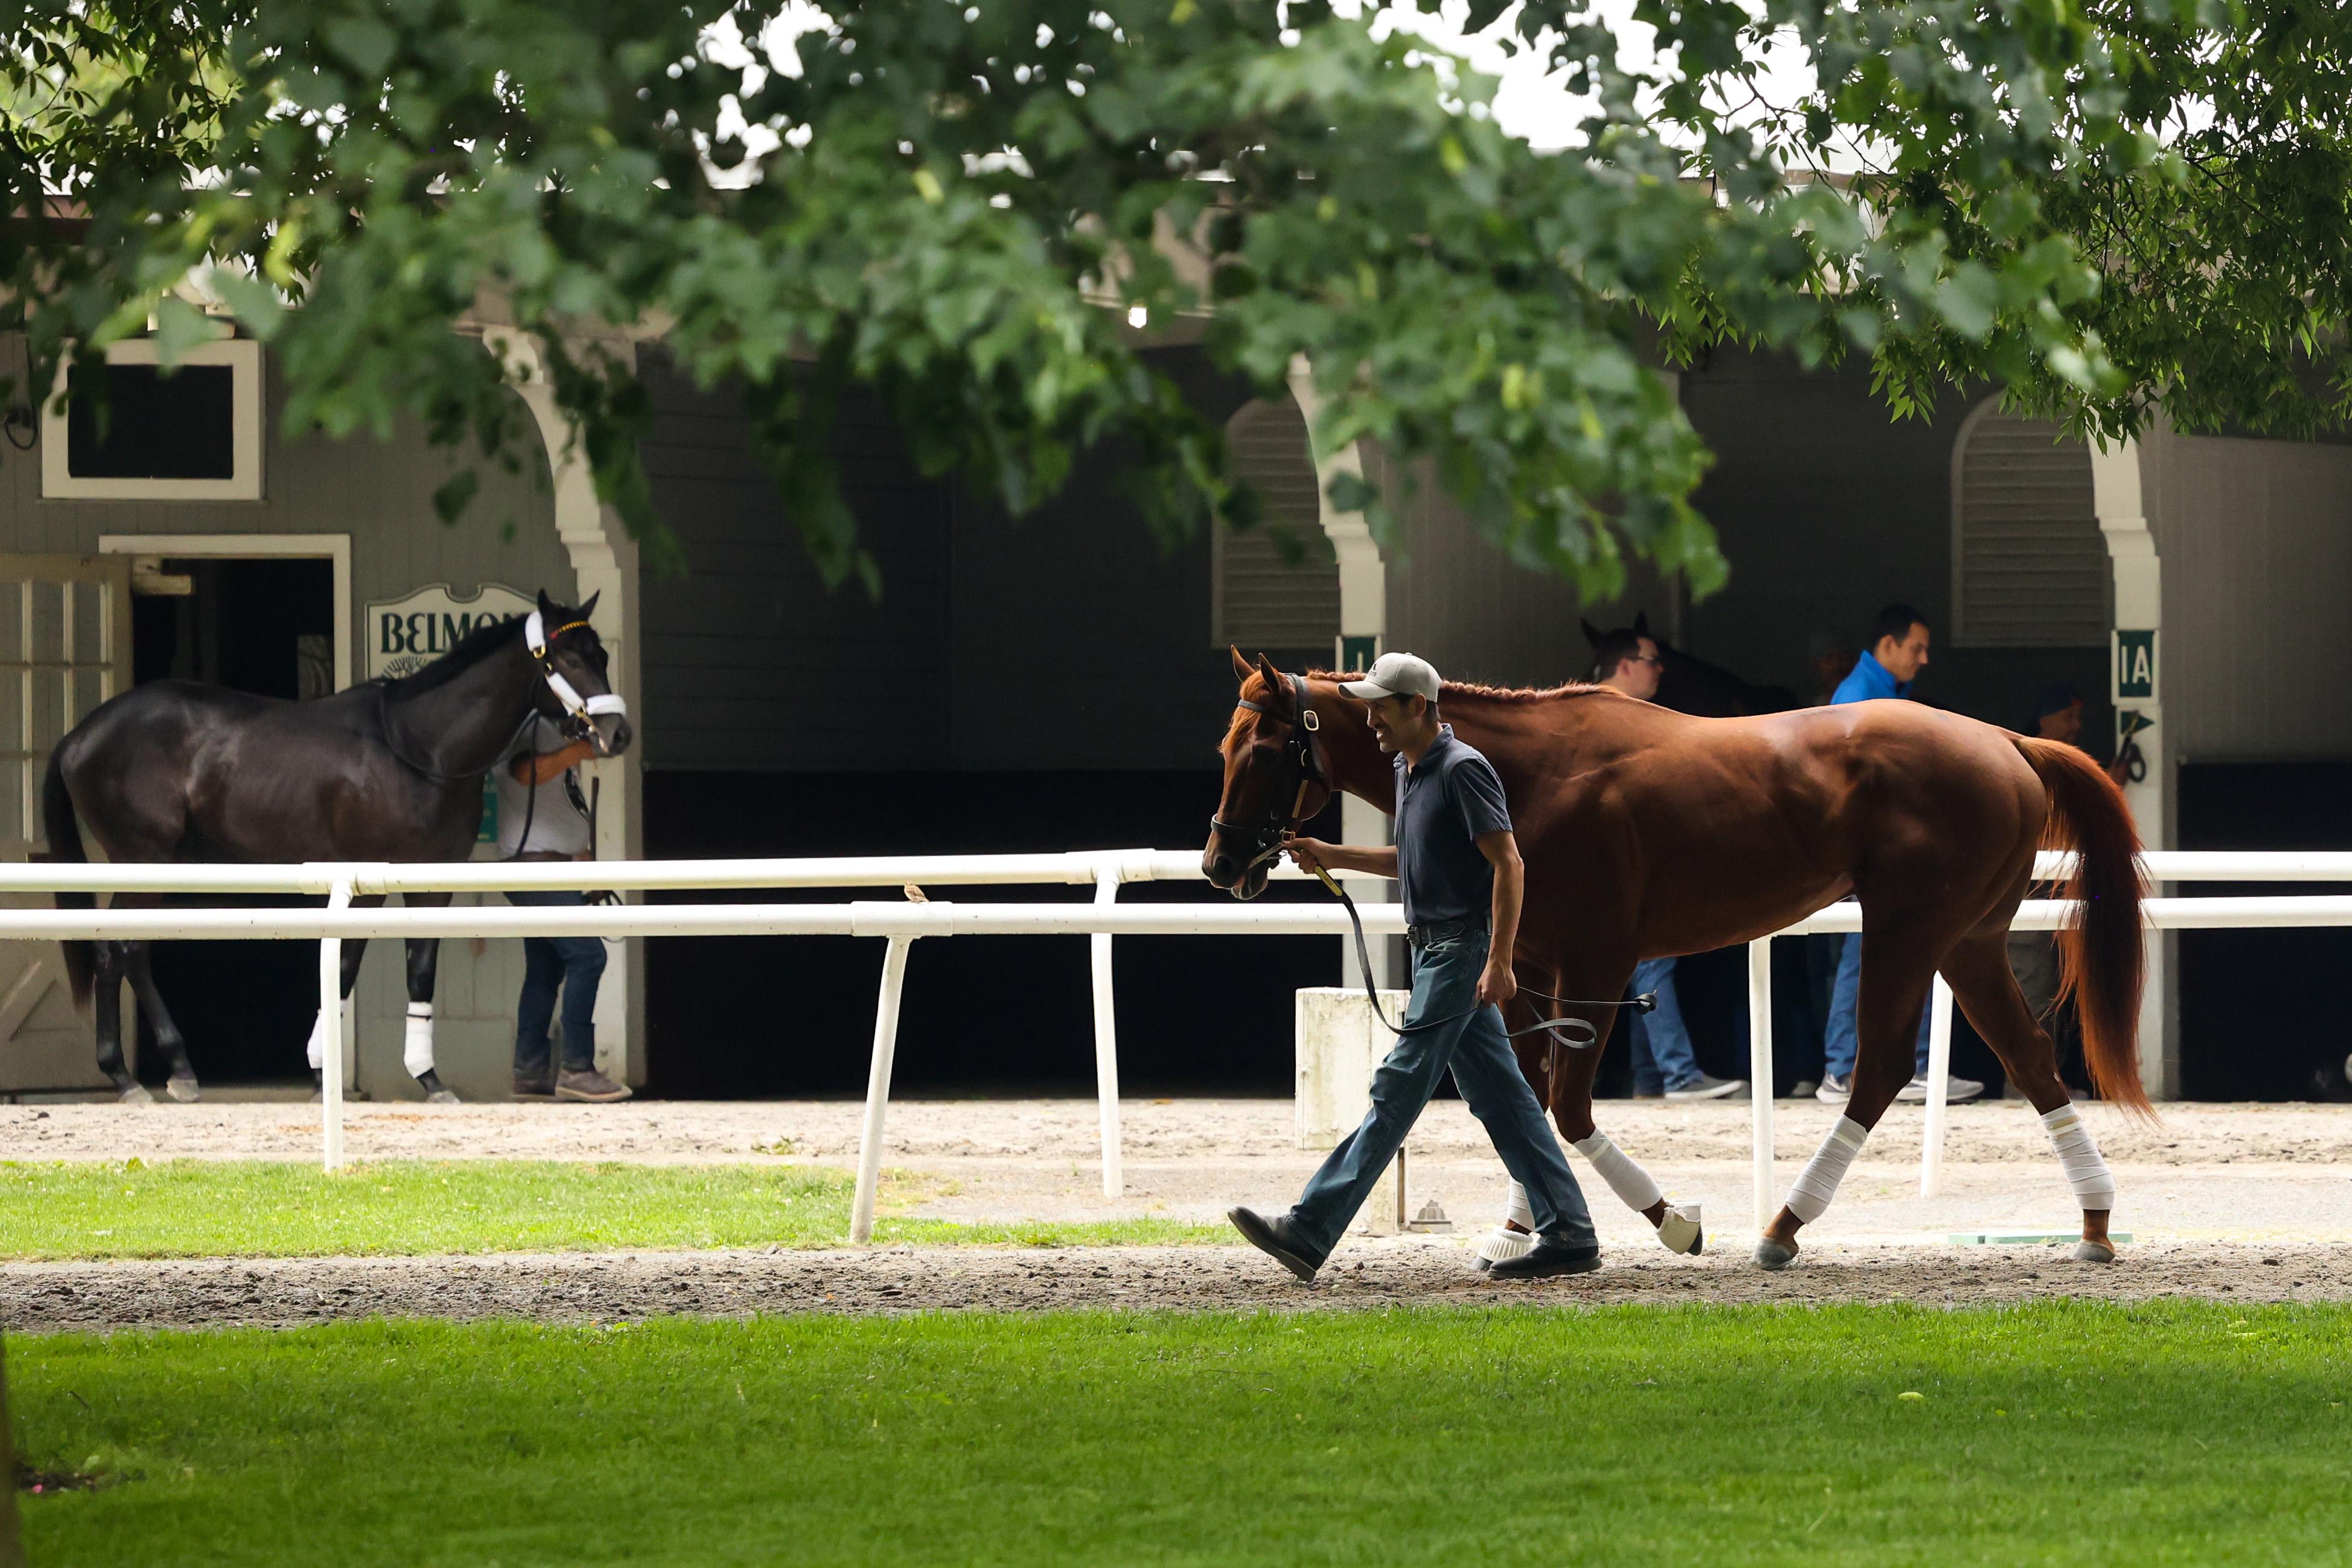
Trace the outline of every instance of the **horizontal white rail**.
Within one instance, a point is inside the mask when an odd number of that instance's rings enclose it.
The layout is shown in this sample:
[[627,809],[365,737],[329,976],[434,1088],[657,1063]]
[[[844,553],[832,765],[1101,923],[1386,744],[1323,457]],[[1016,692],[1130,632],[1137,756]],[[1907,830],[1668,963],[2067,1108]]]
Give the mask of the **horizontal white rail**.
[[[517,938],[528,935],[604,936],[819,936],[881,938],[966,935],[1345,935],[1351,927],[1337,903],[1200,903],[1128,905],[1070,902],[1005,904],[858,900],[845,903],[754,903],[446,908],[0,910],[0,940],[282,940],[403,938]],[[2352,927],[2352,894],[2150,899],[2141,904],[2145,926],[2157,930]],[[1780,936],[1862,930],[1861,905],[1842,902],[1772,934]],[[2075,906],[2066,900],[2027,900],[2020,908],[2012,929],[2057,931]],[[1367,933],[1391,936],[1405,931],[1402,905],[1359,904]]]
[[[1059,854],[604,861],[493,861],[446,863],[307,863],[296,865],[69,864],[40,862],[0,864],[0,893],[51,891],[324,896],[340,881],[349,881],[356,897],[406,892],[495,892],[508,889],[650,891],[918,886],[1090,885],[1100,881],[1203,880],[1197,852],[1123,850]],[[1312,878],[1286,863],[1270,873],[1274,881],[1308,881]],[[1366,872],[1337,871],[1344,880],[1379,881]]]
[[[356,897],[407,892],[492,892],[509,889],[648,891],[919,886],[1089,885],[1103,881],[1201,881],[1199,856],[1193,851],[1133,849],[1028,855],[908,856],[572,862],[308,863],[296,865],[73,864],[41,862],[0,864],[0,893],[100,892],[325,896],[338,881],[349,880]],[[2151,881],[2352,881],[2352,851],[2158,851],[2143,857]],[[2069,852],[2044,852],[2037,858],[2035,876],[2046,881],[2071,875],[2074,858]],[[1307,875],[1286,863],[1270,871],[1273,881],[1304,881]],[[1381,880],[1368,872],[1337,871],[1335,877],[1360,882]]]

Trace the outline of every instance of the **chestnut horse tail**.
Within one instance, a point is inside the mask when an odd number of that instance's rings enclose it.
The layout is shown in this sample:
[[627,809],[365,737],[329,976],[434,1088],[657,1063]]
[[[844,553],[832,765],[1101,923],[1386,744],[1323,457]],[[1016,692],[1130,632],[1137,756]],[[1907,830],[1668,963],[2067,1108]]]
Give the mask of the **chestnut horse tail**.
[[[86,858],[70,795],[63,777],[63,745],[50,754],[44,783],[43,798],[44,821],[53,863],[85,864]],[[77,1006],[89,999],[92,992],[95,949],[91,942],[68,941],[61,942],[72,997]],[[95,907],[95,898],[88,893],[59,891],[54,895],[58,909],[89,909]]]
[[2069,743],[2021,736],[2014,742],[2044,787],[2051,807],[2042,846],[2076,850],[2079,866],[2068,890],[2082,907],[2061,933],[2062,995],[2075,998],[2091,1080],[2101,1096],[2131,1110],[2147,1113],[2151,1109],[2139,1076],[2136,1037],[2145,972],[2140,903],[2145,892],[2136,829],[2121,790],[2086,754]]

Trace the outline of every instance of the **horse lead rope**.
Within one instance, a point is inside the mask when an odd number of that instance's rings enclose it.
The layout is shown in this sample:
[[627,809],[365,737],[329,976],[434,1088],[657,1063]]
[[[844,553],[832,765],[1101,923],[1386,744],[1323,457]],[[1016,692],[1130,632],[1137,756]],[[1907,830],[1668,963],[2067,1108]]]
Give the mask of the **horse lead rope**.
[[[1480,1004],[1455,1015],[1401,1026],[1391,1022],[1382,1009],[1371,979],[1372,970],[1366,936],[1359,910],[1350,895],[1320,866],[1309,869],[1340,900],[1350,921],[1365,991],[1375,1017],[1392,1034],[1398,1037],[1474,1016]],[[1506,1029],[1508,1039],[1537,1033],[1547,1033],[1552,1045],[1580,1050],[1595,1048],[1601,1042],[1597,1029],[1589,1019],[1568,1017],[1541,1021],[1519,1029]],[[1518,994],[1551,1001],[1561,1005],[1611,1009],[1629,1007],[1640,1014],[1654,1011],[1656,1002],[1655,993],[1643,993],[1629,999],[1608,1001],[1564,998],[1521,986]]]

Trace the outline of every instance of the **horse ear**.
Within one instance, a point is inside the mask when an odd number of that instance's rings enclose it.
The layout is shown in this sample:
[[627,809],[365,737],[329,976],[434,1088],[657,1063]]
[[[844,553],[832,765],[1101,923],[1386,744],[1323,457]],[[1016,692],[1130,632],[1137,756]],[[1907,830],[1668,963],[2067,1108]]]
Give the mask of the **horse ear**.
[[578,607],[573,618],[577,620],[585,621],[592,619],[594,609],[601,596],[600,589]]
[[1646,610],[1638,611],[1632,627],[1637,636],[1654,638],[1649,628],[1646,616]]
[[1604,635],[1587,619],[1580,617],[1580,625],[1583,634],[1591,646],[1598,652]]
[[537,594],[537,608],[543,618],[551,616],[556,607],[542,587]]
[[1245,682],[1251,674],[1254,668],[1247,658],[1241,653],[1236,646],[1229,645],[1229,650],[1234,673],[1237,679]]

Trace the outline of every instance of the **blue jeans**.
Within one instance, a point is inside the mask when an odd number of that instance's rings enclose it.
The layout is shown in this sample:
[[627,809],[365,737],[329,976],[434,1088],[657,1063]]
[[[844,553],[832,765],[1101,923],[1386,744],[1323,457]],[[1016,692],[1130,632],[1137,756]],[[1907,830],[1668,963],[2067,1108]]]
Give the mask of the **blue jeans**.
[[[1488,953],[1488,936],[1479,931],[1415,951],[1412,988],[1403,1021],[1409,1028],[1374,1075],[1368,1115],[1319,1167],[1289,1216],[1318,1258],[1328,1257],[1398,1150],[1450,1067],[1470,1110],[1481,1121],[1511,1177],[1527,1188],[1537,1232],[1568,1245],[1591,1247],[1597,1240],[1587,1205],[1539,1105],[1520,1070],[1497,1008],[1475,1005],[1476,983]],[[1437,1020],[1425,1028],[1411,1027],[1425,1019]]]
[[1675,958],[1643,960],[1634,970],[1631,987],[1634,994],[1655,993],[1655,1011],[1646,1015],[1635,1010],[1629,1015],[1632,1062],[1636,1094],[1681,1089],[1699,1081],[1701,1073],[1680,1007],[1675,980]]
[[[572,1072],[594,1067],[594,1005],[606,961],[605,943],[598,937],[524,937],[526,973],[518,1008],[514,1071],[518,1077],[533,1078],[545,1074],[551,1055],[550,1025],[555,1015],[559,990],[562,994],[562,1067]],[[504,896],[517,906],[579,907],[586,903],[585,894],[575,890],[512,890]]]
[[[1852,1075],[1858,1047],[1856,1017],[1863,939],[1861,933],[1847,933],[1833,984],[1824,1044],[1825,1071],[1842,1079]],[[1918,1023],[1915,1056],[1916,1074],[1925,1075],[1929,1053],[1929,1009],[1923,1005]]]

